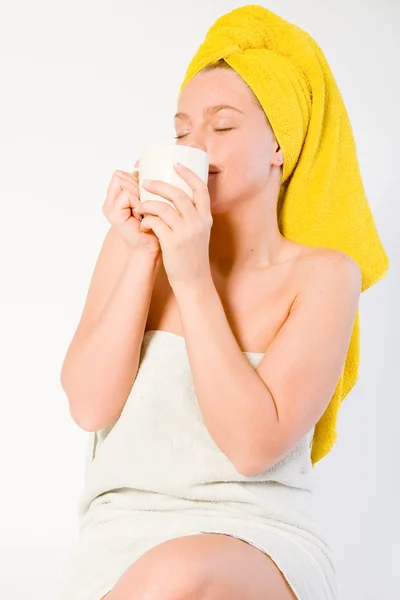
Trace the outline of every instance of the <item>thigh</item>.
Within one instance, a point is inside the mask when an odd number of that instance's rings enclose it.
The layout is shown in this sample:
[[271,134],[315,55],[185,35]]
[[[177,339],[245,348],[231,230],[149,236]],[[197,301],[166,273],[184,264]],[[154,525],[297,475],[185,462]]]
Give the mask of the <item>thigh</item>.
[[214,600],[225,598],[232,600],[297,600],[282,572],[268,555],[244,541],[224,534],[207,533],[171,539],[151,549],[144,554],[127,569],[111,591],[104,597],[108,600]]

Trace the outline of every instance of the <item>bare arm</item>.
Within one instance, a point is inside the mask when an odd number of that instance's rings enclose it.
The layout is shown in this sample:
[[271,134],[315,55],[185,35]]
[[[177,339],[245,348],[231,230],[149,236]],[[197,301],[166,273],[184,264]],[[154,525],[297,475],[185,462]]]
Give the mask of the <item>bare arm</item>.
[[175,288],[197,399],[206,425],[215,442],[242,474],[255,475],[267,469],[284,457],[318,420],[324,412],[333,394],[343,367],[357,309],[361,287],[361,273],[355,261],[338,251],[327,251],[317,260],[311,262],[310,277],[307,287],[299,294],[290,314],[271,343],[256,370],[251,366],[240,350],[227,321],[222,304],[211,278],[208,285]]
[[61,372],[62,387],[67,394],[71,416],[78,425],[87,431],[98,430],[116,421],[121,413],[136,377],[140,355],[140,351],[153,289],[160,261],[143,253],[137,252],[129,255],[124,263],[124,267],[106,303],[96,317],[80,325],[68,349]]

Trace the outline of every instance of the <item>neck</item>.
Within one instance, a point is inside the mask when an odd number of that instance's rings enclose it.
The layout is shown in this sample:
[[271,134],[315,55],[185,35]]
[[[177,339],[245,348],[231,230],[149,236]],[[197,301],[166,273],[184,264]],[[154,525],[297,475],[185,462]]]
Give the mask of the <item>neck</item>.
[[[283,255],[290,243],[279,231],[276,212],[276,202],[267,202],[247,203],[244,208],[242,203],[238,204],[228,212],[213,214],[213,224],[211,229],[209,251],[210,263],[212,270],[222,276],[226,276],[269,267],[280,262],[285,258]],[[256,208],[261,205],[262,210]]]

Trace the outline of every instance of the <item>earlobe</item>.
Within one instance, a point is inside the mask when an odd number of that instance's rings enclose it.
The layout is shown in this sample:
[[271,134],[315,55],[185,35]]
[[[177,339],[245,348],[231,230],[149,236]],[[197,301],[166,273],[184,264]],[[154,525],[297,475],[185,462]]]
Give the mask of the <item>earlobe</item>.
[[284,158],[283,157],[283,153],[281,148],[279,144],[275,140],[275,149],[274,147],[275,157],[273,163],[272,162],[273,166],[281,166],[283,162]]

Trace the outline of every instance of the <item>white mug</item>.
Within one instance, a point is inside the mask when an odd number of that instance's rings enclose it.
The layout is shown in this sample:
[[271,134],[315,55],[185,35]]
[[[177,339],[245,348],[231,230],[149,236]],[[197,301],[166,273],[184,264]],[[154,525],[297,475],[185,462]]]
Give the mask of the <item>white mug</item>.
[[193,202],[193,191],[190,187],[178,174],[172,166],[178,162],[186,166],[199,176],[204,183],[208,183],[209,158],[207,153],[200,149],[189,146],[188,145],[154,145],[147,148],[142,152],[139,161],[139,167],[135,167],[131,173],[139,172],[139,195],[141,202],[148,200],[155,200],[164,202],[171,205],[174,208],[173,202],[157,194],[150,192],[142,187],[143,180],[160,180],[166,182],[183,190],[190,198]]

